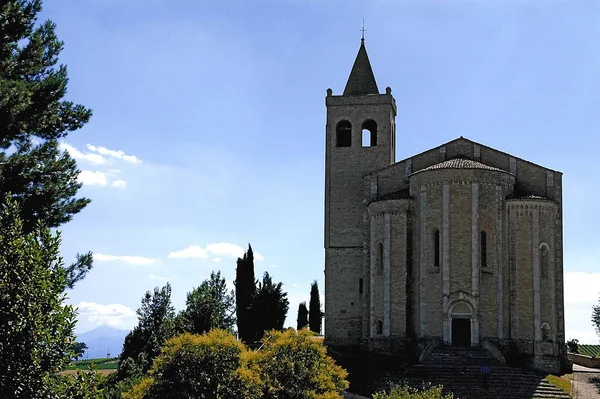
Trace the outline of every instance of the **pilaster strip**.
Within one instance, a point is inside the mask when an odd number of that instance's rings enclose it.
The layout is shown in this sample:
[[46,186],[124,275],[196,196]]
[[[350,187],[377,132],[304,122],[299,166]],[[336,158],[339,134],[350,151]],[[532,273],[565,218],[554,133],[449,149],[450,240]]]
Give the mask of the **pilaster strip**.
[[449,184],[443,184],[443,193],[442,197],[443,205],[442,236],[442,270],[443,278],[442,291],[444,297],[449,297],[450,293],[450,267],[451,269],[450,260],[450,188]]
[[472,264],[472,295],[477,298],[479,296],[480,274],[480,240],[479,217],[479,186],[476,182],[471,185],[472,197],[472,202],[471,206],[472,210],[471,217],[471,228],[472,258],[471,260]]
[[540,251],[539,246],[540,242],[539,235],[539,209],[534,209],[532,215],[532,233],[533,267],[533,287],[534,319],[534,336],[536,341],[541,341],[542,337],[541,332],[541,314],[540,291],[540,279],[541,275],[540,270]]
[[496,255],[497,265],[496,269],[497,281],[497,318],[498,316],[497,325],[497,334],[499,339],[504,339],[504,334],[503,321],[504,317],[503,300],[503,227],[503,202],[502,200],[503,196],[501,187],[497,186],[496,191],[497,219],[496,224],[497,235],[496,236]]
[[548,278],[550,282],[550,294],[551,312],[552,334],[554,339],[556,339],[556,335],[558,330],[557,326],[556,309],[556,263],[555,240],[555,214],[551,212],[550,221],[550,247],[548,252],[549,266],[548,264],[549,269]]
[[509,311],[510,319],[510,328],[511,334],[510,338],[514,340],[518,338],[519,310],[518,306],[517,283],[517,264],[516,260],[517,254],[516,219],[517,209],[512,209],[508,211],[509,219],[509,256],[510,278],[509,285],[510,307]]
[[375,334],[374,315],[375,317],[375,285],[376,263],[376,257],[375,234],[375,217],[371,215],[370,222],[370,277],[369,281],[370,285],[370,292],[369,311],[370,315],[369,320],[369,325],[370,337],[373,338]]
[[384,224],[385,228],[384,233],[384,241],[383,245],[384,255],[384,272],[383,295],[383,332],[384,336],[390,336],[391,330],[391,289],[390,291],[391,280],[391,215],[387,212],[384,217]]
[[422,185],[420,189],[419,216],[420,225],[419,232],[419,290],[419,336],[424,338],[425,328],[426,307],[425,292],[426,255],[426,201],[427,199],[425,186]]

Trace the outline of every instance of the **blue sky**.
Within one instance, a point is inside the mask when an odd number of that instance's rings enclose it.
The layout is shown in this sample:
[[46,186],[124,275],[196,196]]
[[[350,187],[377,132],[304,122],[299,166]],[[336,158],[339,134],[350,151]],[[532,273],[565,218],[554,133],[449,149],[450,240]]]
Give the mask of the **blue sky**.
[[597,177],[598,127],[600,123],[600,23],[600,1],[516,0],[393,1],[303,0],[208,1],[90,0],[73,5],[71,0],[46,1],[42,17],[56,21],[58,35],[66,44],[60,60],[68,66],[70,79],[68,98],[94,109],[91,122],[67,138],[63,145],[77,158],[84,187],[80,192],[93,202],[63,229],[63,254],[69,262],[76,252],[94,251],[97,263],[88,277],[69,293],[70,301],[81,309],[77,330],[83,332],[101,324],[130,329],[136,322],[135,312],[145,291],[171,281],[175,307],[183,309],[186,293],[219,268],[230,282],[234,279],[235,260],[249,242],[260,255],[256,263],[257,276],[268,270],[289,292],[291,304],[286,325],[295,325],[298,301],[308,300],[311,281],[317,278],[323,288],[324,98],[328,87],[341,94],[359,46],[361,23],[365,18],[367,48],[380,90],[390,85],[397,102],[397,160],[462,136],[564,173],[564,252],[567,337],[590,343],[598,340],[588,319],[600,293],[600,252],[594,227],[600,225]]

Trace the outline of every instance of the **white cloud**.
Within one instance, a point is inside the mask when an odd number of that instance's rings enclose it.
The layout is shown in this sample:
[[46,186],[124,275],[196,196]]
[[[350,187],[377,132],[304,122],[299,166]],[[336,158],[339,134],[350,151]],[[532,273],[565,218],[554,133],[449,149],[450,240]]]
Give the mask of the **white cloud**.
[[[212,256],[217,256],[212,260],[216,262],[220,262],[222,256],[237,258],[242,258],[245,252],[245,250],[240,246],[231,243],[219,242],[221,243],[208,244],[205,249],[198,245],[192,245],[185,249],[169,253],[169,258],[208,258]],[[264,257],[260,254],[254,251],[254,259],[260,261],[264,260]]]
[[130,328],[135,323],[136,317],[135,311],[127,306],[116,303],[107,305],[90,302],[81,302],[75,306],[78,310],[79,318],[85,318],[91,323],[97,325],[106,325],[117,328]]
[[159,276],[153,274],[149,274],[151,275],[148,275],[148,279],[162,282],[166,282],[169,280],[165,277]]
[[70,156],[76,160],[80,160],[87,161],[93,164],[106,164],[107,160],[101,155],[92,153],[84,153],[79,150],[73,146],[70,145],[63,142],[59,144],[59,148],[63,150],[68,152]]
[[566,340],[574,338],[578,339],[580,343],[585,343],[598,344],[599,340],[591,321],[592,307],[598,304],[600,296],[600,273],[572,272],[565,272],[564,277],[565,327],[565,336]]
[[117,150],[111,150],[101,146],[95,146],[87,143],[87,148],[91,151],[96,152],[99,154],[104,155],[125,161],[125,162],[137,164],[142,162],[140,159],[133,155],[126,155],[123,151]]
[[206,250],[201,247],[197,245],[191,245],[185,249],[178,251],[170,252],[168,256],[170,258],[208,258],[209,256]]
[[107,177],[105,173],[86,170],[84,170],[79,173],[78,177],[78,181],[85,185],[93,185],[106,186],[108,183]]
[[115,261],[119,261],[135,265],[151,265],[159,262],[159,260],[157,259],[150,258],[138,256],[128,256],[126,255],[122,256],[102,254],[93,254],[94,261],[103,261],[108,262]]
[[126,181],[122,180],[116,180],[111,183],[112,188],[113,187],[118,188],[126,188]]

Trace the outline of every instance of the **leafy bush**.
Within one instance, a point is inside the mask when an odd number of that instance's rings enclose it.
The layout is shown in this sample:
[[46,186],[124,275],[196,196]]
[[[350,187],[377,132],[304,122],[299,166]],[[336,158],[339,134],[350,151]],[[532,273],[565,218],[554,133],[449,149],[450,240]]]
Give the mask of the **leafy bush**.
[[348,388],[347,373],[343,368],[336,364],[333,359],[326,354],[326,350],[321,341],[314,339],[314,334],[305,329],[298,332],[292,329],[281,332],[273,331],[267,333],[264,340],[265,344],[260,353],[260,361],[261,375],[265,385],[265,399],[327,399],[342,398],[341,392]]
[[454,398],[453,394],[448,394],[444,396],[442,393],[443,386],[433,386],[427,387],[422,390],[420,390],[406,386],[402,386],[394,385],[389,392],[382,391],[374,394],[372,399],[450,399]]
[[204,335],[197,335],[186,333],[168,340],[164,346],[160,355],[156,358],[148,376],[122,396],[126,399],[178,398],[187,397],[233,399],[243,398],[250,399],[261,397],[261,383],[257,369],[257,360],[253,354],[248,352],[245,346],[232,335],[223,330],[213,330]]
[[567,340],[566,344],[569,352],[574,353],[578,353],[578,347],[579,347],[577,339],[572,339],[568,341]]

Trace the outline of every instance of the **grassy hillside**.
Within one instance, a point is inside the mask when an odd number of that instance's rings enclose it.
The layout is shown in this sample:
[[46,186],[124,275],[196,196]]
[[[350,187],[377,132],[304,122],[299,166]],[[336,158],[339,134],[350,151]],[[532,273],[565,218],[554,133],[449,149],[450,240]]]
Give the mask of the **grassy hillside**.
[[73,362],[65,370],[77,370],[75,369],[87,370],[92,362],[97,370],[116,370],[117,366],[117,357],[113,358],[101,358],[89,359]]
[[578,352],[583,355],[590,356],[600,357],[600,345],[579,344]]

